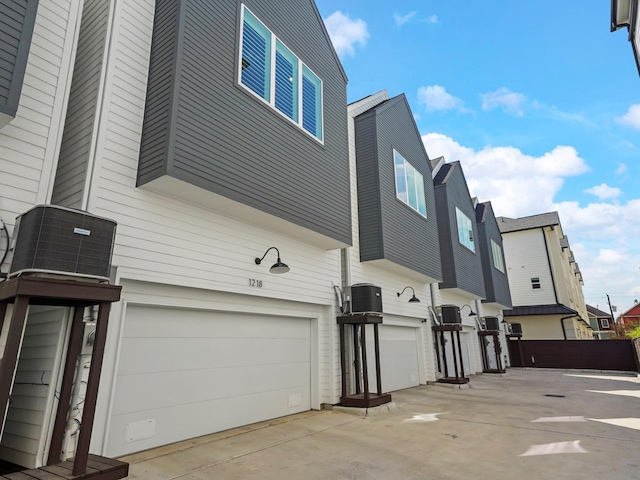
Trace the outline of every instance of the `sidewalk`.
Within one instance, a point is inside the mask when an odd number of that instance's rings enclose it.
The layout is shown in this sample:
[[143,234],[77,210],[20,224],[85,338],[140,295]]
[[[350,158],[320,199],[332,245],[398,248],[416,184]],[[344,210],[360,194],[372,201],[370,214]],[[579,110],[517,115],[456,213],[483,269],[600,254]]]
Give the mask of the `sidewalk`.
[[146,480],[281,479],[516,479],[640,479],[640,383],[636,377],[621,374],[511,369],[506,377],[484,375],[472,377],[473,388],[459,390],[438,386],[423,386],[392,393],[396,408],[388,413],[366,417],[333,411],[309,412],[220,433],[124,457],[131,464],[129,478]]

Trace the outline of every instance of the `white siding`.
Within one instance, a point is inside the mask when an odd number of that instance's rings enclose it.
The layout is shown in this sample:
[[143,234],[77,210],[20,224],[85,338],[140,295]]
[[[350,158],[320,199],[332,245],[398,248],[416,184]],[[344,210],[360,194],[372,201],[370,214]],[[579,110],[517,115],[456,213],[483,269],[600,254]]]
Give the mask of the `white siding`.
[[[526,231],[512,232],[503,234],[503,244],[508,277],[513,306],[556,304],[554,287],[549,266],[543,233],[541,229],[535,229]],[[540,278],[541,288],[536,290],[531,287],[531,278]]]
[[53,171],[57,162],[59,145],[67,103],[70,77],[73,70],[73,57],[77,36],[77,22],[82,4],[81,0],[40,0],[24,82],[16,118],[0,130],[0,217],[8,226],[11,233],[15,217],[38,203],[46,203],[49,198]]
[[39,467],[45,463],[46,447],[50,426],[52,410],[56,402],[54,397],[60,365],[60,360],[66,333],[67,309],[49,309],[31,306],[27,321],[10,402],[0,446],[0,458],[30,468]]

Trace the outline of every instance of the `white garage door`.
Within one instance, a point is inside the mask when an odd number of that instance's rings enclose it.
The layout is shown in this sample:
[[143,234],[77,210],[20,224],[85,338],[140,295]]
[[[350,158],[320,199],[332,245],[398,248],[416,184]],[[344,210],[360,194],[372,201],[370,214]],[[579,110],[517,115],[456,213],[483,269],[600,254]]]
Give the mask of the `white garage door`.
[[310,409],[310,320],[216,312],[130,306],[127,311],[121,349],[109,433],[108,454],[117,456]]
[[[384,393],[407,388],[419,385],[418,349],[416,328],[383,324],[379,326],[381,369],[381,380]],[[375,375],[375,356],[373,334],[373,328],[368,328],[367,333],[367,349],[370,384],[370,391],[374,392],[378,389]]]

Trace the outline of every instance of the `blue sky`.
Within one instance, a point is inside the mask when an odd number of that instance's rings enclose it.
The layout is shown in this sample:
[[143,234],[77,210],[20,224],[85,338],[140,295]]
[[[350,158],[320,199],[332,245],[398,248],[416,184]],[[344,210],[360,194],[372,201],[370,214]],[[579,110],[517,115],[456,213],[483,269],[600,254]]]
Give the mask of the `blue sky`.
[[629,308],[640,295],[640,163],[640,80],[626,31],[609,32],[610,0],[533,1],[499,0],[382,1],[378,0],[316,0],[349,79],[347,99],[351,102],[386,88],[390,96],[406,94],[431,159],[443,155],[448,161],[461,160],[472,195],[483,201],[491,200],[497,216],[517,217],[557,210],[586,283],[583,289],[587,303],[606,310],[606,293],[621,312]]

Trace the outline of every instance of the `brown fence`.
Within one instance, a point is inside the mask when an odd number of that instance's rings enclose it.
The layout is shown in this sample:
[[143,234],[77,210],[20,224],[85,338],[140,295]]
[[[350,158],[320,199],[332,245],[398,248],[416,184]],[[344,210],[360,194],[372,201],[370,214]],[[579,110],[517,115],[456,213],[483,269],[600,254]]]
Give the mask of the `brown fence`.
[[611,370],[618,371],[633,371],[640,372],[639,362],[640,352],[640,341],[635,342],[629,339],[610,340],[522,340],[511,339],[508,343],[511,362],[511,366],[549,368],[582,369]]

